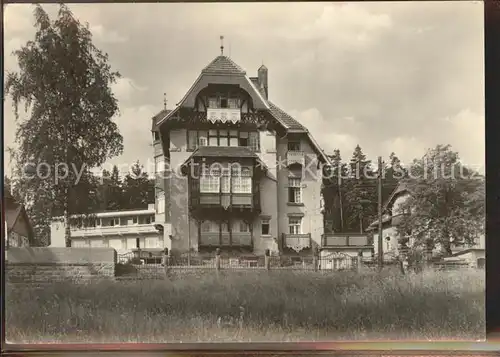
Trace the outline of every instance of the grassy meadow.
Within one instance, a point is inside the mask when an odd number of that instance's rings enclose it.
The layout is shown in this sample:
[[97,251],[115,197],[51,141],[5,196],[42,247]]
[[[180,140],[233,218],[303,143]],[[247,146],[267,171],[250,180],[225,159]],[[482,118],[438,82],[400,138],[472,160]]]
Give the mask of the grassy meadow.
[[54,284],[40,289],[7,287],[6,299],[6,340],[11,343],[86,342],[102,343],[123,342],[249,342],[270,341],[283,342],[337,340],[398,339],[426,340],[433,339],[477,340],[484,337],[485,319],[484,296],[485,289],[484,271],[470,271],[425,273],[402,276],[391,273],[357,272],[320,273],[283,271],[236,273],[223,276],[185,277],[181,279],[119,282],[103,282],[80,285],[65,283]]

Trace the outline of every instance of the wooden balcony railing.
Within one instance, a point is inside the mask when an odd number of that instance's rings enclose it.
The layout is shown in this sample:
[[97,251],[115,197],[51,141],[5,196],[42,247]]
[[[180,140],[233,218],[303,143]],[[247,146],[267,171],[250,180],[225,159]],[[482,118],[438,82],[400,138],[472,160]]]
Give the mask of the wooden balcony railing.
[[144,224],[132,225],[116,226],[96,227],[82,228],[72,229],[71,232],[72,237],[88,237],[99,236],[122,235],[129,235],[144,234],[159,233],[153,224]]
[[283,238],[284,242],[283,243],[285,247],[289,248],[298,252],[304,249],[307,249],[311,247],[311,235],[309,234],[283,234]]
[[322,238],[322,245],[326,247],[331,246],[364,246],[369,245],[368,236],[364,235],[353,235],[331,234],[324,234]]
[[226,209],[231,208],[241,208],[256,211],[260,210],[260,201],[259,196],[260,192],[248,193],[200,193],[195,191],[191,193],[191,208],[222,208]]
[[208,121],[214,123],[219,121],[223,123],[231,122],[236,123],[241,120],[241,109],[219,108],[207,108],[207,117]]
[[199,242],[199,246],[206,247],[228,247],[232,246],[239,247],[248,247],[252,246],[252,242],[251,233],[249,232],[201,232]]
[[287,166],[289,166],[295,164],[299,164],[303,166],[305,166],[305,156],[304,152],[300,151],[288,151],[287,154]]

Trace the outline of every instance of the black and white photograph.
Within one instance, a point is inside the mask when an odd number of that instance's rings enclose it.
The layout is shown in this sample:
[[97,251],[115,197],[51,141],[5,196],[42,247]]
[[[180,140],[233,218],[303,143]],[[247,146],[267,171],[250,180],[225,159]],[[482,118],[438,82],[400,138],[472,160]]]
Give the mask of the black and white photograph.
[[358,341],[481,341],[485,339],[485,175],[484,4],[477,1],[428,2],[126,3],[11,4],[4,6],[4,179],[2,202],[5,272],[5,339],[12,344],[81,343],[228,343]]

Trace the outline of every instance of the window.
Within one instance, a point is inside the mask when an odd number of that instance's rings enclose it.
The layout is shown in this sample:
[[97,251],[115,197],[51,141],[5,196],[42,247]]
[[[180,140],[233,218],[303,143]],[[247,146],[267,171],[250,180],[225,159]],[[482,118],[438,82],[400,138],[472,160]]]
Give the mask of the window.
[[159,157],[155,157],[155,171],[156,173],[160,173],[164,171],[165,171],[165,164],[163,156],[157,156]]
[[157,213],[159,214],[163,214],[165,211],[165,194],[164,192],[160,192],[157,197]]
[[146,238],[145,241],[145,248],[157,248],[159,247],[159,243],[158,238],[154,237],[150,237],[152,238]]
[[227,222],[223,222],[220,224],[221,232],[224,233],[229,233],[229,226]]
[[206,131],[199,131],[198,134],[198,145],[201,146],[207,146],[208,144],[208,132]]
[[85,240],[77,239],[73,239],[71,242],[71,246],[75,248],[79,248],[86,247],[86,243]]
[[219,231],[219,226],[218,222],[212,221],[203,221],[201,225],[201,232],[204,233],[218,233]]
[[146,217],[145,220],[145,224],[151,224],[151,217]]
[[247,132],[240,132],[239,139],[239,146],[245,146],[243,147],[249,146],[249,139],[248,141],[249,133]]
[[208,103],[209,101],[208,107],[211,108],[216,108],[218,107],[217,103],[217,99],[216,97],[212,97],[211,99],[210,97]]
[[220,193],[220,186],[221,176],[220,178],[221,173],[219,168],[212,167],[210,168],[205,167],[202,174],[200,178],[200,193]]
[[301,203],[301,182],[300,178],[289,178],[289,189],[288,187],[289,193],[289,202],[292,203]]
[[126,226],[128,225],[128,221],[127,218],[121,218],[120,221],[120,225],[122,226]]
[[198,131],[194,130],[188,130],[187,135],[188,135],[187,140],[188,141],[187,145],[187,149],[190,150],[194,150],[197,148],[198,144]]
[[232,178],[231,176],[232,183],[232,193],[252,193],[252,181],[250,175],[250,170],[247,168],[243,168],[240,173],[237,167],[232,167]]
[[230,177],[229,173],[225,173],[220,179],[221,179],[221,192],[224,193],[230,193],[231,189],[230,184]]
[[260,151],[260,139],[259,132],[250,132],[249,135],[249,147],[254,151]]
[[261,222],[261,234],[264,235],[270,235],[270,220],[268,219],[262,219]]
[[228,108],[228,99],[226,98],[220,98],[220,108]]
[[300,142],[298,141],[289,141],[288,144],[288,151],[300,151]]
[[233,147],[237,147],[239,143],[238,142],[238,131],[236,130],[230,130],[229,135],[229,146]]
[[218,146],[218,134],[217,130],[209,130],[208,137],[208,146]]
[[301,234],[301,229],[302,229],[301,225],[302,221],[302,218],[298,217],[290,217],[289,220],[289,233],[292,234]]
[[133,224],[137,224],[138,220],[137,217],[134,217],[132,218]]
[[247,233],[251,230],[249,230],[249,226],[246,222],[242,221],[241,221],[239,225],[239,232],[243,232]]
[[155,221],[155,216],[151,216],[151,223],[154,223]]
[[389,251],[390,249],[390,240],[387,240],[386,243],[386,250]]
[[107,247],[107,244],[101,239],[94,239],[90,240],[90,247]]
[[154,134],[154,141],[159,141],[160,139],[160,137],[159,132],[155,131]]
[[219,130],[219,146],[224,147],[225,147],[229,146],[229,142],[228,131],[226,130]]
[[238,109],[239,107],[239,100],[236,98],[229,98],[228,101],[228,107],[232,109]]

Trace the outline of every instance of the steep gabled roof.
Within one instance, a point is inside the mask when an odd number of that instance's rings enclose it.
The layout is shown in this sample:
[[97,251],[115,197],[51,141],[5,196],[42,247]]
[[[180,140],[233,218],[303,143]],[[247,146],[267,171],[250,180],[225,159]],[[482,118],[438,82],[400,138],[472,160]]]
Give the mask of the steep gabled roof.
[[307,131],[307,129],[296,120],[280,108],[274,104],[272,102],[268,101],[269,105],[270,105],[271,113],[285,128],[290,129],[300,130]]
[[[409,192],[408,185],[404,182],[400,181],[397,186],[393,191],[383,206],[383,212],[387,211],[388,209],[394,201],[400,194],[404,194]],[[392,216],[388,214],[384,214],[383,219],[383,224],[391,222],[394,226],[399,222],[400,218],[393,221],[393,219],[401,215]],[[378,228],[378,220],[374,220],[369,226],[367,230],[372,230]]]
[[160,120],[161,120],[167,116],[173,110],[167,109],[165,109],[161,111],[152,118],[152,131],[156,131],[157,130],[157,126]]
[[[331,161],[323,151],[307,129],[295,119],[266,98],[265,90],[259,85],[258,78],[254,77],[249,78],[244,70],[227,56],[220,55],[210,62],[201,72],[201,74],[173,111],[165,110],[156,115],[153,119],[153,130],[167,120],[178,111],[193,90],[203,81],[204,75],[232,75],[244,77],[244,84],[254,91],[256,100],[261,103],[262,107],[268,110],[273,117],[288,131],[306,133],[309,140],[318,153],[327,164],[331,164]],[[261,67],[267,68],[263,65]]]
[[201,71],[203,73],[218,74],[234,74],[245,75],[246,73],[241,67],[234,62],[227,56],[221,55],[217,57]]

